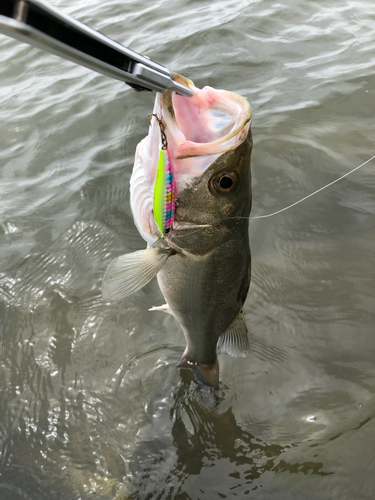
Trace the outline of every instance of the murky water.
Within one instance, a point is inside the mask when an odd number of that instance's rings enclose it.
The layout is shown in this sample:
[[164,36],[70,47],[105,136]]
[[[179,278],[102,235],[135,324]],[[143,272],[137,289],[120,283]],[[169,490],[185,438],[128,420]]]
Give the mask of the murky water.
[[[252,350],[244,360],[220,355],[221,402],[215,414],[200,409],[190,391],[190,374],[174,367],[184,348],[184,336],[172,317],[146,311],[163,300],[155,281],[135,295],[117,304],[104,303],[100,295],[101,278],[108,262],[117,255],[145,247],[133,224],[129,203],[129,183],[135,146],[146,133],[154,96],[136,93],[126,86],[1,35],[0,112],[0,341],[0,500],[68,500],[102,498],[169,499],[237,498],[322,500],[352,498],[373,500],[375,488],[375,325],[375,207],[374,162],[298,206],[274,217],[250,221],[253,278],[245,309]],[[375,3],[371,0],[261,2],[257,1],[142,1],[55,0],[53,4],[128,46],[193,79],[197,86],[209,85],[238,92],[250,100],[253,112],[253,216],[270,213],[290,204],[352,169],[375,154]]]

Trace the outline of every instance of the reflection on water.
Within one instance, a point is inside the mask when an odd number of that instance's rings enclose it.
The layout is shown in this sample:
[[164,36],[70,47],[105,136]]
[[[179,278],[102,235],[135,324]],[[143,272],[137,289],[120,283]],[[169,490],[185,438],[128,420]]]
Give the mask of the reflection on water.
[[[162,300],[155,280],[128,300],[113,304],[105,303],[100,294],[102,274],[113,257],[145,246],[133,224],[128,189],[135,147],[146,133],[154,96],[136,94],[125,86],[1,36],[0,181],[0,500],[58,500],[139,498],[182,499],[247,497],[268,500],[355,498],[372,500],[374,489],[375,410],[374,327],[375,322],[374,187],[372,163],[327,190],[278,216],[249,221],[253,263],[251,287],[244,311],[250,334],[250,353],[245,359],[220,355],[221,399],[215,412],[201,408],[190,372],[176,369],[185,341],[172,316],[146,312]],[[320,2],[194,2],[160,3],[97,2],[50,0],[55,5],[124,43],[194,80],[198,86],[209,85],[238,92],[250,100],[253,112],[253,215],[268,214],[286,206],[339,177],[374,154],[375,76],[375,6],[370,0],[346,1],[335,4]]]
[[[134,458],[131,480],[136,491],[130,498],[165,498],[178,497],[178,492],[183,491],[191,498],[199,494],[222,498],[247,495],[258,487],[253,483],[267,472],[278,473],[282,472],[324,476],[332,473],[325,471],[321,461],[288,462],[284,457],[287,450],[298,445],[298,443],[280,445],[263,441],[239,426],[231,408],[221,411],[207,413],[189,393],[190,380],[183,380],[173,397],[169,411],[171,425],[165,435],[159,436],[160,429],[156,419],[142,436],[142,444]],[[165,438],[173,441],[166,447]],[[154,450],[151,457],[149,449]],[[170,455],[173,448],[173,460]]]
[[[85,374],[77,372],[67,387],[65,380],[66,366],[70,363],[74,332],[68,318],[69,305],[58,295],[51,300],[50,312],[53,335],[45,352],[62,377],[57,376],[39,361],[34,348],[38,337],[29,312],[21,319],[18,311],[9,309],[5,315],[2,364],[0,417],[3,440],[1,469],[4,492],[10,498],[24,498],[22,490],[27,491],[28,498],[51,498],[51,491],[58,492],[57,498],[75,498],[85,492],[98,492],[109,498],[117,492],[128,492],[131,498],[162,498],[179,497],[178,492],[182,487],[193,499],[197,486],[203,494],[220,493],[221,498],[229,498],[233,493],[246,494],[256,487],[252,484],[267,471],[275,473],[285,472],[321,476],[331,474],[319,460],[289,461],[284,456],[287,451],[299,444],[291,442],[283,445],[265,441],[255,436],[239,425],[229,404],[231,390],[223,387],[221,405],[214,411],[207,411],[197,403],[192,374],[183,370],[179,379],[173,367],[157,359],[160,350],[143,355],[148,365],[154,364],[152,382],[147,375],[136,383],[142,395],[146,394],[147,405],[126,400],[132,383],[131,366],[142,361],[134,357],[126,359],[118,371],[113,390],[97,392],[93,389],[85,390]],[[149,386],[147,392],[141,385]]]

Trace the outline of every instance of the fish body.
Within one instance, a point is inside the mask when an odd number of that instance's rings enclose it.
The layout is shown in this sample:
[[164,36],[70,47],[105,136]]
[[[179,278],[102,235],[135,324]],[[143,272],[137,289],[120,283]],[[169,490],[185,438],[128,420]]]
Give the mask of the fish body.
[[[109,266],[103,279],[103,298],[120,299],[141,288],[156,275],[166,304],[153,309],[171,313],[183,328],[187,345],[178,366],[192,368],[198,381],[209,386],[218,388],[218,373],[217,350],[234,355],[245,355],[248,349],[247,331],[242,309],[250,285],[251,266],[248,227],[248,219],[251,207],[251,187],[250,160],[252,145],[250,126],[251,111],[247,100],[235,94],[209,88],[197,89],[189,79],[175,78],[194,90],[194,98],[186,98],[170,92],[157,95],[153,113],[159,120],[152,120],[148,136],[138,145],[131,182],[131,207],[138,230],[148,244],[147,249],[116,258]],[[162,231],[160,222],[155,221],[156,210],[154,191],[159,172],[158,165],[161,147],[161,128],[166,136],[174,186],[174,201],[173,219],[169,218],[167,231]]]

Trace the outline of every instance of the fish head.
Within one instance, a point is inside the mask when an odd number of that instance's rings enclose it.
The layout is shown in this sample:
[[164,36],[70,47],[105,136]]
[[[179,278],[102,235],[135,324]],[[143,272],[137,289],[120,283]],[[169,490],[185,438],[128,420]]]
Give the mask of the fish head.
[[249,130],[245,141],[235,149],[227,151],[218,157],[207,169],[203,174],[184,181],[182,186],[177,191],[177,207],[171,231],[166,235],[166,239],[172,247],[176,247],[193,254],[205,254],[228,239],[229,234],[236,228],[248,223],[251,206],[251,186],[250,159],[252,146],[251,131]]
[[166,241],[172,248],[194,254],[206,253],[226,239],[230,231],[241,221],[249,217],[251,205],[251,189],[250,160],[252,145],[250,125],[251,115],[250,105],[246,99],[234,93],[209,87],[198,90],[191,81],[176,75],[175,80],[188,86],[194,90],[194,97],[188,98],[169,91],[162,95],[157,95],[153,113],[159,118],[159,122],[151,117],[150,133],[137,148],[136,159],[131,181],[131,204],[135,222],[142,236],[151,244],[162,236],[153,216],[152,196],[154,187],[156,171],[161,144],[160,122],[166,135],[175,185],[175,208],[173,224],[168,233],[163,235]]

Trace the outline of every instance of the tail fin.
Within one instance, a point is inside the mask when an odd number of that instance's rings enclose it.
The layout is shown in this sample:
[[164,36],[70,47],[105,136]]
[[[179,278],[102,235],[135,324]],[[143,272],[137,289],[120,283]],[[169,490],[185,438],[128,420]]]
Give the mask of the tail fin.
[[188,354],[186,349],[183,355],[177,366],[181,368],[190,368],[194,372],[196,380],[202,384],[211,387],[216,390],[220,389],[219,388],[219,365],[217,357],[214,364],[210,365],[206,365],[197,363],[189,360]]

